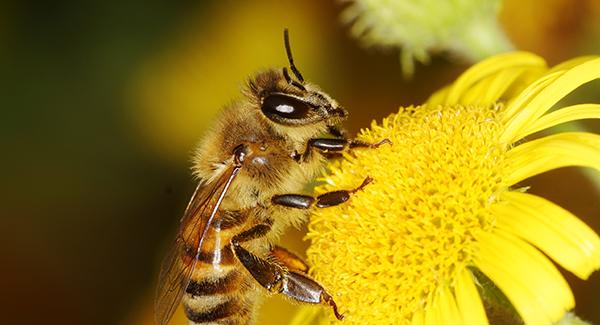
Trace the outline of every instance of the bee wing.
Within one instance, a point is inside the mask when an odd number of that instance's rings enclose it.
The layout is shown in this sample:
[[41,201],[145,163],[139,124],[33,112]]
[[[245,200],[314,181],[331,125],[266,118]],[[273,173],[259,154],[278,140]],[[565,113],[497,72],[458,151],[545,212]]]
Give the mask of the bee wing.
[[[209,184],[200,183],[192,196],[184,213],[176,240],[168,254],[162,262],[155,301],[155,320],[158,325],[166,325],[177,308],[189,283],[191,275],[196,265],[201,246],[209,226],[217,213],[220,205],[231,183],[239,171],[241,166],[231,166],[218,179]],[[196,258],[187,258],[194,255]]]

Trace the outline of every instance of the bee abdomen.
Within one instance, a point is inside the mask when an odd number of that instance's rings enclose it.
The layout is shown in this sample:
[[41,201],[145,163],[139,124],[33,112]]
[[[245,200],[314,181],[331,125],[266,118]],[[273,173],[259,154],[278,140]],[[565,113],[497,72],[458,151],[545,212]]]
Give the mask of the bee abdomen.
[[184,298],[185,313],[190,322],[190,325],[217,325],[239,325],[252,323],[257,295],[256,288],[250,283],[248,277],[243,274],[242,270],[234,269],[230,271],[216,276],[192,279],[186,289],[186,294]]
[[200,296],[220,294],[227,294],[235,291],[239,289],[242,284],[243,279],[241,275],[238,271],[234,270],[224,276],[215,280],[205,280],[199,281],[191,280],[185,292],[194,296]]
[[218,304],[205,309],[199,310],[186,306],[185,311],[187,317],[190,321],[190,324],[246,324],[252,311],[252,306],[249,305],[241,299],[237,297],[231,297],[231,298]]

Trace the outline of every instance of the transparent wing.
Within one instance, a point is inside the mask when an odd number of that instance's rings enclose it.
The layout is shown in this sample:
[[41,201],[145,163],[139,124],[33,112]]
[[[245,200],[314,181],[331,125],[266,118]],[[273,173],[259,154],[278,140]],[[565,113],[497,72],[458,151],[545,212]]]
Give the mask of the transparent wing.
[[217,213],[220,205],[231,183],[239,171],[240,166],[232,166],[225,171],[220,178],[210,184],[200,183],[193,194],[181,220],[179,231],[173,246],[163,261],[161,267],[155,301],[155,322],[160,325],[166,325],[176,310],[189,283],[191,275],[196,265],[201,246],[210,224]]

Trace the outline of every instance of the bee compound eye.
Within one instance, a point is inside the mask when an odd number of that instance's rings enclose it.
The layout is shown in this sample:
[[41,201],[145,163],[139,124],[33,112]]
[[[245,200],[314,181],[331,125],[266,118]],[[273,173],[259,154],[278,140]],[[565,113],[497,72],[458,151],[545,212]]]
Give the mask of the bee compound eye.
[[276,119],[280,118],[287,119],[302,119],[307,117],[311,108],[304,102],[296,98],[282,94],[272,94],[264,99],[261,109],[266,116],[272,119]]

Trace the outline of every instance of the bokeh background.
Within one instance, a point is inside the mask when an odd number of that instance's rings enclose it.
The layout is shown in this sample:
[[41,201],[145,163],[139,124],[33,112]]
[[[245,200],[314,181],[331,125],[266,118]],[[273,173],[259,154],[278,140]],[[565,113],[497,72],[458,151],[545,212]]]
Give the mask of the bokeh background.
[[[396,52],[361,48],[338,19],[345,4],[333,1],[159,1],[155,0],[35,1],[7,0],[0,2],[0,270],[0,324],[152,324],[152,299],[158,266],[194,186],[190,173],[190,154],[212,117],[224,104],[239,96],[239,87],[250,74],[264,67],[287,65],[281,35],[284,27],[289,27],[295,58],[305,77],[317,83],[351,111],[347,127],[353,133],[396,110],[398,106],[422,103],[433,91],[455,79],[469,64],[439,54],[426,66],[419,65],[412,80],[403,80]],[[600,53],[600,0],[506,0],[499,19],[517,48],[536,52],[553,64],[577,55]],[[572,211],[600,233],[600,182],[571,167],[530,179],[531,191],[552,199]],[[598,271],[586,282],[565,273],[577,297],[576,312],[582,317],[600,324],[600,275]],[[263,306],[260,324],[285,324],[295,307],[281,298],[269,298]],[[596,82],[573,95],[573,100],[600,102],[600,87]],[[301,231],[289,231],[282,242],[299,253],[306,247]],[[599,132],[598,121],[589,121],[583,126]],[[186,324],[180,312],[171,324]]]

